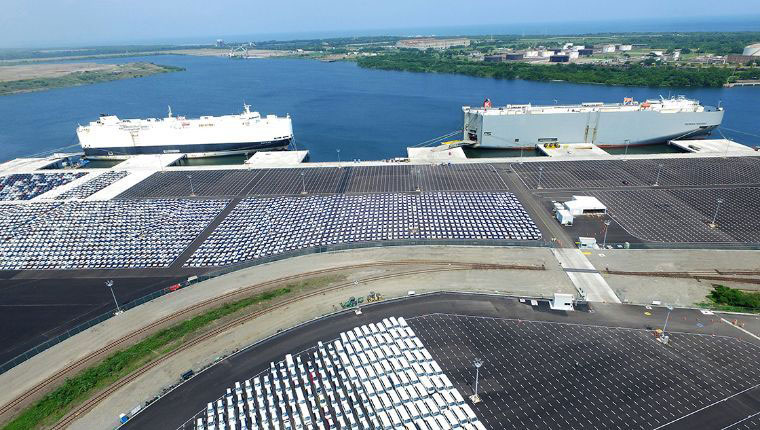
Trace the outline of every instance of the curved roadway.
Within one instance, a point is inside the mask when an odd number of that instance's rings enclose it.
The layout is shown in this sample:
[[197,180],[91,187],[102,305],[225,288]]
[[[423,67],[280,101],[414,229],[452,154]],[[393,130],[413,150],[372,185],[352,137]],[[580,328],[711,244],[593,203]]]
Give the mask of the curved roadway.
[[[281,360],[286,354],[298,352],[313,346],[318,342],[337,338],[340,332],[360,325],[378,321],[390,316],[407,317],[437,313],[524,319],[646,329],[651,329],[652,319],[644,315],[640,306],[605,304],[594,304],[592,312],[551,312],[546,305],[535,307],[512,298],[494,295],[451,293],[434,293],[425,295],[393,300],[365,306],[362,315],[357,316],[350,310],[300,325],[249,347],[197,375],[156,401],[127,423],[122,429],[178,429],[195,414],[205,408],[206,404],[222,395],[228,387],[268,368],[271,361]],[[693,325],[691,320],[698,311],[685,309],[676,309],[673,313],[669,327],[674,331],[724,335],[756,341],[727,325],[718,323],[700,328]],[[736,422],[734,418],[750,410],[760,408],[760,390],[754,390],[727,402],[729,413],[725,413],[726,408],[722,407],[720,411],[708,410],[701,413],[712,422]],[[686,428],[675,422],[670,428]],[[194,428],[189,423],[187,429]]]

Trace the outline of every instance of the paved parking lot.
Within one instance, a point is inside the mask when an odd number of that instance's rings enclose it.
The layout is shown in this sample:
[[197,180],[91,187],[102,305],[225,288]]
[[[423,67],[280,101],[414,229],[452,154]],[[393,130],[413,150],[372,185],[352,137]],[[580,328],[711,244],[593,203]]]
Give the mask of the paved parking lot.
[[118,198],[187,197],[191,192],[191,181],[194,193],[200,197],[217,196],[295,195],[305,191],[310,194],[406,192],[423,191],[506,191],[507,187],[501,176],[497,167],[484,164],[460,165],[398,165],[390,164],[386,166],[361,166],[302,168],[214,170],[158,172],[121,194]]
[[745,419],[725,428],[720,430],[753,430],[760,429],[760,411],[755,414]]
[[558,161],[547,162],[513,163],[512,166],[519,175],[528,189],[535,189],[541,175],[541,187],[547,189],[604,188],[613,187],[653,186],[657,182],[659,186],[740,185],[757,184],[760,180],[760,157],[743,157],[723,158],[711,157],[709,158],[695,158],[614,160]]
[[486,361],[480,371],[479,392],[483,402],[474,409],[489,429],[654,429],[760,383],[760,374],[755,366],[760,358],[760,347],[729,337],[679,333],[672,333],[667,347],[657,342],[650,330],[642,330],[510,319],[434,314],[407,319],[409,324],[463,395],[471,395],[474,376],[473,360],[477,357]]
[[[760,188],[752,187],[739,187],[737,188],[698,188],[662,189],[647,189],[616,191],[596,191],[592,193],[608,206],[609,214],[631,234],[641,239],[658,242],[717,243],[760,243],[760,218],[756,215],[760,205]],[[715,216],[716,228],[709,226]],[[722,201],[718,209],[718,199]]]

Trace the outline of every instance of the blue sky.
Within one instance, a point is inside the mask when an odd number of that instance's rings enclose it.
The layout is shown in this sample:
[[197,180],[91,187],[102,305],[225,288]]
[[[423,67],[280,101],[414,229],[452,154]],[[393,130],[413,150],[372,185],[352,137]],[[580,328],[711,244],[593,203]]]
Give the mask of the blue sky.
[[371,1],[349,0],[284,0],[278,1],[234,0],[0,0],[0,47],[95,45],[129,42],[176,41],[207,41],[231,35],[271,35],[318,34],[333,35],[396,32],[453,26],[488,29],[487,32],[516,33],[540,29],[542,23],[546,27],[542,32],[554,33],[554,23],[628,21],[635,27],[643,22],[676,20],[711,19],[722,16],[760,16],[760,0],[575,0],[486,0],[474,1],[452,0],[391,0]]

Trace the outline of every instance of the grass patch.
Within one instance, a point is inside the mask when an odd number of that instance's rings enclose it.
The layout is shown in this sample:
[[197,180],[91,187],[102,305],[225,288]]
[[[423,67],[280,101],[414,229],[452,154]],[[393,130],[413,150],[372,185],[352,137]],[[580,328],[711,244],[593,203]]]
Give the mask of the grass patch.
[[160,331],[130,347],[112,354],[103,361],[84,370],[75,376],[66,380],[62,385],[22,412],[1,429],[6,430],[29,430],[42,428],[54,424],[76,405],[84,401],[97,391],[105,388],[144,365],[180,347],[190,336],[199,334],[203,329],[216,322],[235,313],[255,305],[264,305],[277,298],[306,289],[325,286],[339,279],[336,275],[316,278],[294,283],[222,305]]
[[741,312],[760,313],[760,292],[748,292],[732,288],[717,284],[713,284],[713,290],[707,296],[708,302],[699,305],[713,309],[726,311]]
[[158,65],[151,63],[127,63],[119,65],[113,70],[78,71],[57,77],[26,79],[0,82],[0,95],[4,95],[44,90],[48,89],[78,86],[124,79],[137,78],[157,74],[185,70],[181,67]]

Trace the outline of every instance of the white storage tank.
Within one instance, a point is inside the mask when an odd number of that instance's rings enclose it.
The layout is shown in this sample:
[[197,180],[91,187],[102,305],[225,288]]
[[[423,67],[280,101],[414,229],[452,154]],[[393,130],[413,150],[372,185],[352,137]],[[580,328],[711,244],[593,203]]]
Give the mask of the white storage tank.
[[743,53],[743,55],[748,56],[760,56],[760,43],[756,43],[748,46],[744,48]]

